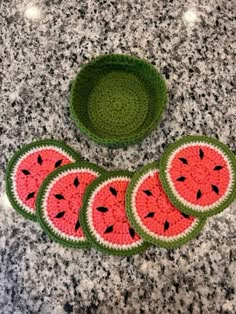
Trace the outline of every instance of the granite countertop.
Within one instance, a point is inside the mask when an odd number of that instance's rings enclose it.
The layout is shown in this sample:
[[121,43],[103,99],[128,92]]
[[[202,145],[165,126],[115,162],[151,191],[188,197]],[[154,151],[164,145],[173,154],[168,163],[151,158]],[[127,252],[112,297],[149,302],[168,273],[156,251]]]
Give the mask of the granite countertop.
[[[211,0],[187,1],[162,0],[158,1],[125,0],[113,1],[37,0],[33,1],[3,0],[0,5],[0,181],[0,312],[5,314],[14,313],[35,313],[52,314],[73,313],[162,313],[223,313],[236,314],[236,205],[232,206],[219,215],[209,220],[199,237],[180,249],[168,250],[152,247],[143,254],[126,258],[107,256],[93,250],[85,251],[66,249],[50,241],[37,224],[26,220],[14,211],[8,203],[5,193],[4,174],[7,161],[20,146],[37,139],[48,138],[61,139],[80,152],[85,159],[110,169],[119,168],[133,170],[158,158],[168,144],[187,134],[203,134],[217,137],[226,144],[236,153],[235,123],[236,119],[235,91],[234,24],[236,1]],[[169,98],[168,107],[159,128],[140,144],[124,149],[113,150],[95,144],[82,135],[69,116],[68,101],[70,83],[83,63],[103,53],[125,53],[143,57],[153,63],[166,78]]]

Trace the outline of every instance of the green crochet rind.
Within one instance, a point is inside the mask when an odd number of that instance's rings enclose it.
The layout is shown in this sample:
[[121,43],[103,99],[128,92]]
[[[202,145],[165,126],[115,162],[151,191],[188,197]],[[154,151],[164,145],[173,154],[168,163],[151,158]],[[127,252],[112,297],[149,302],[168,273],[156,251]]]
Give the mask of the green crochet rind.
[[[46,233],[52,240],[61,244],[66,247],[75,248],[89,248],[91,247],[87,239],[83,241],[78,242],[71,240],[66,240],[63,236],[56,233],[46,220],[43,214],[43,204],[42,204],[44,196],[47,190],[48,185],[56,178],[61,174],[69,170],[76,169],[90,169],[99,173],[100,174],[105,173],[104,169],[94,164],[84,161],[80,161],[75,163],[66,165],[59,168],[49,175],[43,183],[39,191],[38,196],[36,201],[37,215],[37,220],[40,224],[42,228]],[[81,212],[80,215],[81,217]]]
[[164,241],[160,239],[155,238],[144,229],[139,223],[136,218],[134,213],[134,209],[132,205],[132,195],[135,188],[141,176],[145,174],[150,170],[159,169],[159,162],[157,161],[142,167],[139,171],[136,172],[132,178],[126,193],[126,212],[128,217],[131,224],[139,235],[146,241],[155,245],[158,246],[169,249],[176,248],[181,246],[197,236],[200,232],[205,224],[206,220],[207,219],[201,218],[191,232],[179,239],[171,241]]
[[[167,94],[165,82],[155,68],[149,63],[144,60],[132,56],[111,54],[98,57],[81,68],[81,70],[73,82],[70,97],[70,112],[79,129],[91,139],[98,143],[111,147],[123,147],[140,142],[153,131],[159,122],[167,101]],[[123,87],[125,88],[129,86],[125,93],[122,93]],[[129,106],[121,106],[129,102]]]
[[[160,178],[164,189],[172,203],[183,212],[190,215],[198,217],[209,217],[213,215],[217,214],[221,212],[228,207],[229,207],[232,202],[234,202],[236,194],[236,159],[234,155],[226,145],[213,138],[204,136],[186,136],[168,147],[164,153],[161,157],[160,164]],[[233,181],[232,185],[232,189],[227,198],[221,203],[217,206],[214,206],[210,209],[204,212],[197,211],[190,207],[182,203],[180,199],[175,196],[171,187],[168,181],[166,173],[167,171],[167,164],[168,160],[173,152],[175,150],[179,147],[184,144],[196,143],[198,142],[204,142],[212,145],[219,149],[228,157],[232,170],[232,181]]]
[[111,178],[122,177],[126,177],[131,178],[133,174],[127,171],[117,170],[119,171],[114,171],[104,174],[92,182],[87,189],[83,201],[83,206],[81,212],[80,220],[82,227],[82,229],[86,237],[93,247],[107,254],[115,255],[120,256],[128,256],[144,252],[150,245],[147,243],[143,242],[140,246],[126,250],[121,250],[117,249],[109,248],[105,245],[103,243],[99,243],[92,233],[90,224],[88,222],[87,211],[87,207],[90,199],[93,193],[98,187],[101,184]]
[[36,221],[36,215],[37,214],[33,213],[26,212],[22,206],[18,201],[14,193],[13,192],[13,180],[11,176],[14,167],[20,158],[25,154],[34,148],[44,147],[45,146],[50,145],[61,148],[63,150],[68,154],[76,161],[81,159],[81,156],[67,145],[60,141],[51,139],[44,139],[46,140],[42,140],[30,143],[25,145],[16,152],[10,160],[7,166],[6,175],[6,192],[9,200],[14,209],[19,213],[25,218],[34,221]]

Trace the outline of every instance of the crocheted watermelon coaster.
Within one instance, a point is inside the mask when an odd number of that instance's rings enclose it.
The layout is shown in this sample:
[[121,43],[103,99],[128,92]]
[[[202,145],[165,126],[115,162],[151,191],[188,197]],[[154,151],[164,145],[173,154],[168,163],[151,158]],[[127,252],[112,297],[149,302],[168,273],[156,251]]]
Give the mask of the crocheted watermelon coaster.
[[6,175],[6,189],[8,197],[13,207],[26,218],[33,220],[36,220],[35,207],[35,203],[38,191],[44,179],[53,171],[57,168],[63,165],[74,162],[80,159],[79,155],[69,147],[59,141],[53,140],[41,140],[25,146],[15,153],[8,165]]
[[156,162],[145,166],[134,175],[128,188],[126,196],[127,214],[131,223],[135,229],[142,237],[146,241],[159,246],[169,248],[177,247],[185,243],[197,235],[200,231],[205,223],[205,219],[201,219],[190,216],[180,212],[177,208],[172,205],[164,191],[160,181],[158,161]]
[[71,113],[81,131],[100,144],[116,147],[126,146],[140,141],[148,135],[155,128],[159,121],[167,100],[167,96],[165,83],[155,68],[147,62],[138,58],[125,55],[114,55],[113,54],[99,57],[85,65],[80,72],[73,83],[71,94]]
[[109,254],[126,256],[138,253],[144,251],[148,246],[136,233],[130,225],[125,212],[125,194],[132,175],[125,171],[116,171],[101,176],[89,186],[85,194],[84,201],[84,205],[81,212],[81,218],[82,228],[91,244],[99,250]]
[[82,204],[82,199],[86,189],[89,184],[104,172],[104,170],[93,164],[86,162],[80,162],[72,164],[66,165],[50,174],[43,183],[39,191],[36,205],[37,209],[37,217],[44,231],[54,240],[66,246],[70,247],[83,248],[89,246],[81,228],[79,217]]
[[172,145],[166,150],[161,158],[160,167],[160,174],[164,189],[175,206],[179,208],[185,213],[201,217],[214,215],[222,211],[226,208],[234,201],[236,192],[236,161],[235,157],[228,147],[214,139],[203,136],[188,136],[181,139]]

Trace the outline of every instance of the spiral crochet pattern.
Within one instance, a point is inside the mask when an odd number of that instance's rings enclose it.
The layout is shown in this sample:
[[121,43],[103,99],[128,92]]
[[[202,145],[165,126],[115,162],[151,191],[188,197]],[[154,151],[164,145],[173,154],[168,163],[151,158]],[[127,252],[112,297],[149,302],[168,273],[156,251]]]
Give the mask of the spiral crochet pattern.
[[125,196],[132,174],[126,171],[117,171],[103,174],[98,178],[90,184],[85,193],[83,207],[81,213],[81,223],[84,232],[91,245],[105,253],[116,255],[125,256],[131,255],[143,252],[148,246],[148,244],[144,242],[131,226],[125,212]]
[[182,211],[187,214],[199,217],[207,217],[219,213],[229,206],[235,200],[236,180],[235,174],[236,172],[236,160],[234,155],[227,146],[212,138],[203,136],[186,136],[168,147],[161,158],[160,165],[160,177],[163,187],[170,199],[172,203]]
[[174,248],[182,245],[190,240],[200,232],[205,223],[205,219],[200,219],[183,213],[171,203],[163,189],[160,179],[159,172],[159,162],[155,162],[141,168],[140,170],[136,172],[131,181],[127,190],[126,197],[126,211],[131,224],[139,235],[146,241],[159,246],[167,248]]
[[80,130],[96,142],[102,144],[112,147],[121,147],[139,142],[143,139],[155,128],[159,121],[167,100],[165,83],[160,75],[152,65],[141,59],[134,57],[123,55],[106,55],[97,58],[83,67],[73,83],[71,94],[71,104],[70,108],[72,116],[75,120]]
[[84,249],[93,247],[102,252],[113,255],[126,256],[144,252],[150,245],[172,249],[183,245],[198,235],[204,226],[207,218],[221,212],[235,201],[236,191],[236,158],[232,151],[224,144],[213,138],[198,135],[182,137],[166,149],[158,161],[145,165],[134,173],[123,170],[109,171],[89,162],[81,160],[80,154],[61,142],[54,140],[41,140],[24,146],[16,152],[8,164],[6,176],[6,189],[8,197],[13,207],[26,218],[37,221],[50,238],[63,246]]
[[24,146],[14,154],[8,165],[6,176],[6,190],[10,201],[12,205],[20,214],[29,219],[36,220],[36,216],[35,211],[36,211],[35,204],[39,188],[47,176],[56,169],[67,164],[73,163],[77,160],[80,160],[80,155],[62,142],[54,140],[41,140]]
[[49,175],[43,183],[40,189],[36,203],[37,213],[37,218],[44,231],[49,235],[49,237],[67,247],[84,248],[90,247],[86,239],[81,228],[80,221],[80,209],[82,205],[82,199],[88,185],[105,171],[103,169],[95,165],[84,161],[75,163],[66,165],[61,167]]

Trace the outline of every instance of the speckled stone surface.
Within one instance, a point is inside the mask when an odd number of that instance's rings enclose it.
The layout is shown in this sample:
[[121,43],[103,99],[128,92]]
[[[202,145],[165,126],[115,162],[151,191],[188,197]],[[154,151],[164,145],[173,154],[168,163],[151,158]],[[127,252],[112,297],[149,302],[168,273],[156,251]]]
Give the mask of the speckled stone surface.
[[[64,248],[50,241],[37,224],[23,219],[8,204],[4,189],[4,174],[7,161],[18,147],[35,139],[50,138],[61,139],[79,151],[85,159],[110,169],[119,168],[133,170],[158,158],[167,144],[186,134],[203,134],[217,137],[226,144],[236,153],[235,63],[233,58],[235,31],[235,0],[227,1],[216,0],[180,1],[163,0],[159,1],[124,0],[114,1],[60,1],[37,1],[2,0],[0,4],[0,178],[0,313],[41,313],[46,314],[83,313],[175,313],[236,314],[236,206],[234,205],[221,214],[209,220],[205,228],[197,239],[179,249],[169,251],[153,247],[143,254],[128,258],[106,256],[96,251],[78,251]],[[112,150],[95,144],[87,139],[75,126],[69,115],[68,98],[71,81],[84,62],[103,53],[126,53],[146,58],[158,68],[167,81],[169,98],[168,107],[160,126],[141,144],[124,149]]]

